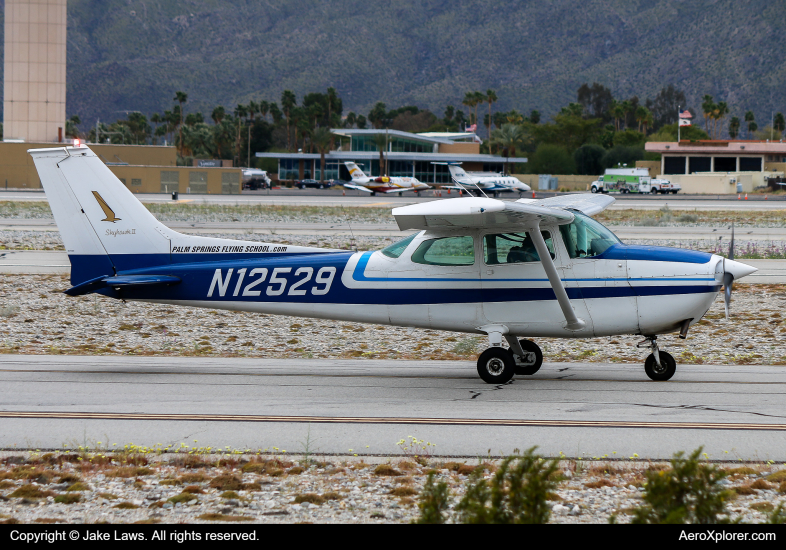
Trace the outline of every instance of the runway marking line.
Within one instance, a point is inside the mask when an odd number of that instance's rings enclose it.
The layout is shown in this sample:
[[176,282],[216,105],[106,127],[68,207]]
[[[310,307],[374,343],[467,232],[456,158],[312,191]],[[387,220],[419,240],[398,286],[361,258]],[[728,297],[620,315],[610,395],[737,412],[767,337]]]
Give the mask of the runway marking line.
[[786,431],[786,425],[782,424],[708,423],[704,422],[644,422],[557,420],[480,419],[454,418],[361,417],[286,416],[246,415],[208,415],[129,413],[52,412],[22,412],[2,411],[0,418],[30,419],[93,420],[119,420],[233,422],[278,423],[396,424],[482,426],[539,427],[623,428],[650,429],[677,429]]

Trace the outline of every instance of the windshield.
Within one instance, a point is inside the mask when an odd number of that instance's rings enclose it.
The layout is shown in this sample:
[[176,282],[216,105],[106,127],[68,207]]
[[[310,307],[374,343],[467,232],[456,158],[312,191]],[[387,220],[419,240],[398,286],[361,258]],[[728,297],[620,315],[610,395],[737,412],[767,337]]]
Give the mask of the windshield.
[[419,233],[415,233],[383,249],[381,252],[385,255],[392,258],[399,258],[401,255],[412,241]]
[[575,218],[571,224],[558,226],[570,258],[579,258],[592,257],[602,254],[607,248],[622,241],[602,224],[579,212],[573,211]]

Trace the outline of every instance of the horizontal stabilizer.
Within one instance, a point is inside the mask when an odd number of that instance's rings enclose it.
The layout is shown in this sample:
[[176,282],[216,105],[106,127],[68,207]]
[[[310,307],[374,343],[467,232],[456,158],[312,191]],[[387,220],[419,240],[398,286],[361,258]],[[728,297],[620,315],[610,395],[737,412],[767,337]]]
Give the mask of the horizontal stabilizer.
[[348,184],[344,184],[345,189],[346,188],[353,189],[370,193],[374,192],[372,190],[366,187],[358,185],[350,184],[346,183]]
[[118,289],[139,287],[142,286],[148,287],[153,286],[167,286],[177,284],[182,281],[179,277],[164,275],[129,275],[125,276],[103,276],[90,280],[66,290],[64,293],[70,296],[77,296],[91,293],[104,288],[113,288]]

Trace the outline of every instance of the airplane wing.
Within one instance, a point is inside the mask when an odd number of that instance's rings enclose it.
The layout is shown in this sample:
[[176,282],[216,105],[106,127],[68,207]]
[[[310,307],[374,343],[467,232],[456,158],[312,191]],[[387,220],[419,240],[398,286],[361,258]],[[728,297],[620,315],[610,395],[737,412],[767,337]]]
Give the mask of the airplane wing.
[[464,228],[494,227],[499,226],[526,226],[537,225],[541,223],[562,225],[573,221],[575,215],[558,207],[551,207],[515,202],[504,202],[499,200],[486,198],[456,198],[411,205],[393,209],[393,215],[402,231],[411,229]]
[[343,186],[346,188],[353,189],[369,193],[370,193],[374,192],[372,190],[366,187],[358,185],[346,183]]
[[522,199],[516,202],[546,207],[578,210],[586,215],[591,216],[601,212],[615,202],[616,198],[603,194],[574,194],[572,195],[557,196],[544,199],[535,200],[529,199]]

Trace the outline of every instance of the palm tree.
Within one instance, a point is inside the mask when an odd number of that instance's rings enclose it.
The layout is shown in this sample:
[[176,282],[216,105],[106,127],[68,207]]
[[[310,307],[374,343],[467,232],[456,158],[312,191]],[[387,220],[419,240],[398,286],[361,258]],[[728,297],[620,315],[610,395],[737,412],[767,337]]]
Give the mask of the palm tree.
[[786,120],[783,114],[779,112],[774,115],[773,122],[773,127],[775,131],[782,133],[786,127]]
[[739,117],[732,117],[730,120],[728,132],[731,139],[736,139],[739,133],[740,127],[741,125]]
[[644,106],[638,106],[635,111],[635,118],[638,124],[638,131],[641,132],[643,124],[646,119],[649,112]]
[[706,93],[703,97],[702,106],[702,110],[705,121],[705,130],[709,135],[710,131],[708,125],[708,120],[714,110],[715,106],[712,96]]
[[180,119],[178,125],[180,129],[180,142],[181,152],[180,156],[182,157],[183,135],[182,136],[183,113],[183,105],[187,100],[187,94],[183,93],[182,91],[178,91],[173,99],[179,103],[180,111]]
[[331,149],[333,139],[333,135],[327,127],[317,127],[314,131],[311,137],[312,144],[315,146],[320,155],[320,181],[325,181],[325,169],[326,165],[325,160],[325,156]]
[[756,130],[755,129],[751,129],[750,126],[751,124],[755,124],[755,118],[754,113],[750,110],[745,113],[744,117],[744,121],[745,121],[748,128],[749,133],[751,133]]
[[270,106],[268,102],[266,101],[262,101],[258,104],[259,110],[259,112],[263,120],[266,120],[266,117],[270,110]]
[[[523,126],[508,123],[497,129],[492,132],[491,143],[499,146],[506,153],[506,157],[516,157],[516,149],[526,146],[531,139]],[[507,161],[505,164],[505,172],[509,173]]]
[[328,116],[327,120],[329,125],[331,122],[331,116],[335,109],[338,105],[338,96],[337,91],[332,87],[327,88],[327,100]]
[[256,120],[256,114],[260,111],[260,107],[256,102],[250,101],[247,107],[248,116],[253,124]]
[[236,143],[235,147],[238,165],[240,164],[240,131],[242,119],[246,117],[248,113],[247,107],[243,105],[238,104],[234,111],[236,129],[237,131]]
[[291,151],[292,150],[290,138],[290,118],[292,110],[296,107],[297,102],[295,94],[292,91],[286,90],[282,93],[281,104],[286,119],[287,133],[287,149]]
[[716,132],[715,139],[720,139],[720,130],[722,127],[722,122],[723,120],[729,112],[729,109],[727,103],[722,101],[716,105],[716,109],[715,111],[716,115],[715,134]]
[[625,109],[624,104],[615,100],[612,100],[612,104],[610,110],[612,116],[614,121],[615,131],[620,131],[621,127],[620,121],[625,115]]
[[211,113],[211,117],[215,124],[220,124],[225,117],[226,113],[224,107],[219,105],[219,106],[215,107]]
[[[475,124],[478,125],[478,115],[477,113],[478,105],[486,101],[486,95],[481,92],[477,91],[473,93],[474,100],[473,105],[475,110],[474,115],[475,113]],[[477,127],[476,130],[477,132]]]
[[472,108],[474,100],[474,94],[471,92],[467,92],[464,97],[462,104],[468,108],[468,117],[470,125],[472,124]]
[[387,174],[385,163],[385,159],[384,154],[387,149],[388,142],[388,138],[387,134],[378,133],[372,137],[372,141],[376,146],[379,152],[380,177]]
[[491,110],[492,103],[495,103],[498,99],[498,97],[494,90],[488,89],[486,93],[486,99],[489,105],[489,118],[488,137],[490,140],[491,136],[491,125],[493,121],[492,117]]

